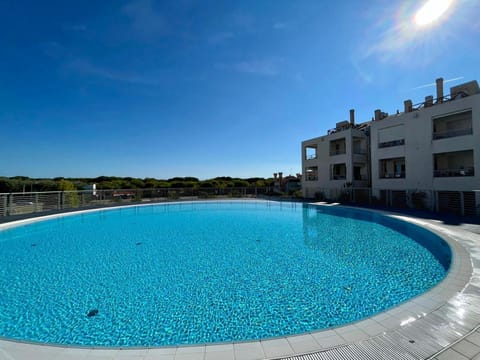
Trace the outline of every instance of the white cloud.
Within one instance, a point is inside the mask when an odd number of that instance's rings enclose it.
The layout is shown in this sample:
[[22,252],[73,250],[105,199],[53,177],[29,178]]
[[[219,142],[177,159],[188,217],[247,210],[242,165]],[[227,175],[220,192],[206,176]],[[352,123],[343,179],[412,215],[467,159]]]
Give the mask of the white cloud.
[[152,75],[149,76],[123,72],[101,67],[94,64],[87,60],[80,59],[69,62],[66,67],[80,73],[110,80],[134,84],[155,86],[160,84],[158,76]]
[[[436,83],[428,83],[430,84],[426,84],[422,85],[412,88],[412,90],[415,90],[430,87],[436,86]],[[456,77],[451,79],[445,80],[443,81],[444,85],[446,83],[452,82],[463,79],[464,77],[462,76],[460,77]]]

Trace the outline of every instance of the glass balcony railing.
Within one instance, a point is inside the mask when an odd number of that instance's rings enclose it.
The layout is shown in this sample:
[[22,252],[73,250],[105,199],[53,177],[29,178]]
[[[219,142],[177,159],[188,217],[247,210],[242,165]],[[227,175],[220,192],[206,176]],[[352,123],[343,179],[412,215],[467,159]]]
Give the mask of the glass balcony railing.
[[470,176],[474,176],[474,168],[472,167],[466,167],[468,168],[454,169],[448,169],[434,170],[434,177],[459,177]]
[[345,149],[331,149],[330,152],[330,156],[338,155],[347,153]]
[[387,179],[392,178],[390,179],[401,178],[405,178],[406,174],[405,172],[396,172],[392,173],[384,173],[380,174],[380,178],[383,179]]
[[448,138],[453,137],[468,135],[471,135],[473,132],[472,128],[468,128],[464,129],[460,129],[443,131],[435,132],[433,134],[433,140]]

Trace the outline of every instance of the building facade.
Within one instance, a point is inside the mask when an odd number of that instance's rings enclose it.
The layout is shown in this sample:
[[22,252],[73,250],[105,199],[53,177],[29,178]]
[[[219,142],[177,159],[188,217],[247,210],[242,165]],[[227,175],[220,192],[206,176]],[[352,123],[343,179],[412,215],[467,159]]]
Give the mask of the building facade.
[[473,81],[451,88],[449,95],[443,96],[443,79],[437,79],[437,97],[429,96],[420,104],[413,106],[410,100],[404,101],[404,111],[391,116],[376,109],[373,120],[356,126],[351,109],[350,122],[341,122],[326,135],[302,142],[303,195],[310,198],[322,196],[332,199],[346,190],[360,188],[368,189],[371,197],[389,205],[417,206],[439,211],[449,211],[470,215],[479,214],[480,193],[480,90],[477,82]]

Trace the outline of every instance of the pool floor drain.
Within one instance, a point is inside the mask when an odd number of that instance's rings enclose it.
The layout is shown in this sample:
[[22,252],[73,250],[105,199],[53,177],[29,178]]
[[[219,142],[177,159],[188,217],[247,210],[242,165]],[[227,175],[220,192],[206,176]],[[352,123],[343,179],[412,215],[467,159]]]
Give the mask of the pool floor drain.
[[93,309],[87,312],[87,317],[91,317],[96,316],[99,312],[99,310],[97,309]]

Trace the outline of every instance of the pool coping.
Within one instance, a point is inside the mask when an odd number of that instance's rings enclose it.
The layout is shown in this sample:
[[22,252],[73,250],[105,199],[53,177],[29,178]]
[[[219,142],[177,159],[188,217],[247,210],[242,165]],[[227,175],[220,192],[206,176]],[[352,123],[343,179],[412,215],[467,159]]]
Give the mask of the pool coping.
[[[475,248],[480,242],[480,235],[463,229],[445,225],[437,220],[416,218],[410,215],[406,215],[380,210],[362,209],[416,224],[441,236],[449,245],[452,251],[452,263],[446,278],[436,286],[419,296],[386,311],[347,325],[326,330],[256,341],[186,346],[139,348],[101,348],[47,345],[0,339],[0,359],[11,359],[28,358],[28,353],[38,359],[70,359],[74,358],[117,359],[241,359],[246,360],[287,358],[296,359],[311,358],[317,354],[321,359],[336,356],[334,352],[344,351],[344,358],[349,358],[347,349],[362,345],[364,349],[368,344],[377,342],[388,336],[399,346],[417,359],[428,358],[446,349],[480,326],[480,250]],[[0,224],[0,229],[21,225],[42,220],[97,211],[106,211],[120,207],[93,209],[37,217]],[[201,202],[278,202],[269,200],[249,199],[236,200],[232,199],[221,200],[214,199]],[[157,204],[134,204],[125,207],[152,206]],[[318,206],[332,206],[324,203],[309,203]],[[167,204],[187,204],[190,202],[171,202]],[[419,339],[420,332],[425,339]]]

